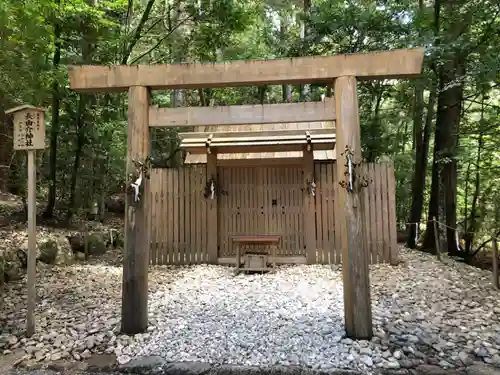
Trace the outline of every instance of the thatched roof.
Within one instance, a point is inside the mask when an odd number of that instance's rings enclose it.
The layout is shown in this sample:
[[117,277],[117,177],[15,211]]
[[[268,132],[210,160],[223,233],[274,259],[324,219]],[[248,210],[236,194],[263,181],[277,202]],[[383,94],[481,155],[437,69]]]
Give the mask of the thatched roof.
[[[208,132],[215,133],[219,132],[258,131],[285,130],[296,130],[325,129],[334,128],[334,121],[328,121],[326,122],[307,122],[299,123],[243,125],[225,126],[205,126],[195,127],[194,132]],[[223,154],[218,155],[218,159],[252,159],[275,158],[283,158],[302,157],[302,152],[293,151],[295,152],[277,152],[255,153]],[[314,151],[314,160],[335,160],[335,153],[333,149],[326,151]],[[188,154],[185,161],[186,164],[201,164],[206,163],[206,155],[200,155]]]

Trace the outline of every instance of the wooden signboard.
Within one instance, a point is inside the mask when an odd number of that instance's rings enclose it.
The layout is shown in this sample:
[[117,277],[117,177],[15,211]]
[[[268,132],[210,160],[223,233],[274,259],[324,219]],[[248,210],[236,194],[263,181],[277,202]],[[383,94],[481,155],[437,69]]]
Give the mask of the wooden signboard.
[[28,105],[24,105],[6,111],[7,114],[12,113],[13,115],[14,130],[13,134],[14,138],[14,150],[30,150],[45,149],[45,135],[44,110],[39,108],[33,107]]
[[14,150],[26,150],[28,162],[28,258],[27,293],[27,304],[26,335],[29,337],[33,335],[35,330],[35,323],[34,316],[36,293],[35,285],[36,277],[36,169],[35,164],[36,154],[36,150],[45,148],[45,138],[44,109],[37,108],[29,105],[23,105],[6,111],[5,114],[13,114],[14,133],[13,131]]

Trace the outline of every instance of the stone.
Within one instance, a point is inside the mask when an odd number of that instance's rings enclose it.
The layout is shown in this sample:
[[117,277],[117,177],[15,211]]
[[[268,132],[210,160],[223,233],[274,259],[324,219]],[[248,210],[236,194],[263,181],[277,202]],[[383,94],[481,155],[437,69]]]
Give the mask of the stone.
[[360,361],[366,365],[366,366],[371,367],[373,366],[373,359],[370,357],[366,355],[362,355],[360,358]]
[[45,356],[46,356],[46,352],[44,350],[40,350],[36,352],[35,352],[34,356],[36,361],[40,361],[44,360]]
[[359,352],[362,355],[366,355],[370,356],[372,354],[372,350],[368,347],[364,347],[360,349]]
[[414,335],[408,335],[408,337],[407,341],[411,343],[418,343],[420,341],[418,337]]
[[458,354],[460,360],[465,366],[469,366],[473,364],[474,362],[473,360],[466,352],[462,351]]
[[481,347],[475,349],[475,354],[479,357],[488,357],[490,355],[488,351],[485,347],[481,346]]
[[495,354],[492,358],[493,364],[497,366],[498,367],[500,367],[500,356],[499,354]]
[[47,368],[50,370],[66,373],[74,369],[74,363],[62,360],[54,360],[47,365]]
[[118,355],[117,353],[117,361],[120,366],[122,366],[130,362],[133,359],[128,355],[122,355],[124,354]]
[[120,214],[124,214],[125,212],[125,201],[126,199],[125,194],[116,194],[106,198],[105,203],[105,207],[107,212],[117,213]]
[[93,349],[96,343],[96,337],[91,335],[92,336],[87,337],[86,340],[86,346],[88,350]]
[[28,359],[19,364],[19,367],[21,367],[28,370],[30,372],[34,372],[32,371],[38,370],[42,368],[42,365],[36,361]]
[[[6,282],[18,281],[22,279],[26,269],[27,257],[26,253],[21,250],[17,250],[17,252],[13,252],[6,254],[0,259],[3,263],[3,281]],[[18,257],[22,254],[24,254],[21,259]]]
[[158,356],[146,356],[144,357],[140,357],[132,360],[125,364],[118,365],[121,372],[126,372],[135,373],[145,371],[151,371],[158,370],[165,366],[168,363],[162,357]]
[[489,366],[485,364],[477,363],[467,367],[466,371],[467,375],[500,375],[500,369],[497,369],[491,366]]
[[61,359],[62,357],[62,353],[58,352],[53,354],[52,354],[50,358],[51,361],[57,361]]
[[104,354],[95,354],[85,360],[85,364],[86,363],[89,370],[93,370],[105,372],[109,372],[114,370],[117,366],[116,358],[114,355]]
[[84,261],[85,259],[85,254],[80,252],[78,252],[74,254],[75,259],[78,261]]
[[451,368],[454,366],[448,362],[444,360],[440,360],[442,361],[439,361],[439,366],[445,369],[450,368]]
[[399,362],[395,360],[391,360],[387,362],[387,368],[392,369],[399,369],[401,366]]
[[404,360],[400,360],[399,363],[401,366],[401,367],[409,369],[410,368],[417,367],[419,365],[418,363],[415,365],[414,361],[407,359],[402,359]]
[[86,359],[90,358],[92,354],[91,353],[88,348],[83,351],[84,352],[80,354],[81,358]]
[[57,256],[59,252],[59,245],[57,241],[51,238],[47,238],[49,239],[44,239],[38,242],[39,255],[38,258],[41,261],[47,264],[51,264],[51,265],[56,263]]
[[82,233],[73,234],[73,235],[66,236],[68,242],[73,253],[78,254],[76,253],[85,254],[85,236],[87,236],[88,253],[89,255],[98,256],[103,255],[107,250],[106,242],[109,236],[107,233],[99,232],[91,232],[86,235]]
[[91,233],[88,238],[89,250],[89,254],[97,256],[105,254],[107,250],[106,242],[108,238],[108,233],[99,232],[97,233]]
[[167,365],[163,370],[163,374],[168,375],[180,374],[191,375],[201,375],[209,372],[212,367],[210,364],[201,362],[172,362]]
[[416,368],[416,373],[419,375],[448,375],[449,373],[448,371],[438,366],[432,365],[421,365]]

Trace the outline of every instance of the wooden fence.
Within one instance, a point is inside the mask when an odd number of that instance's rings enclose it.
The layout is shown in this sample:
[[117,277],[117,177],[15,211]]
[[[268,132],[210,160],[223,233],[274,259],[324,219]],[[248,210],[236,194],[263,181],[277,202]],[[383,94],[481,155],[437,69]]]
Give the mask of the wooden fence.
[[[217,184],[220,192],[218,199],[218,233],[207,233],[207,200],[204,196],[206,165],[192,165],[177,169],[154,169],[151,174],[150,259],[151,264],[191,264],[208,262],[207,250],[208,236],[218,236],[219,260],[235,257],[235,249],[229,238],[232,234],[277,233],[282,234],[282,243],[277,255],[295,262],[305,262],[304,219],[306,190],[304,185],[303,172],[300,167],[219,167]],[[397,257],[394,173],[392,165],[384,163],[362,165],[360,173],[372,181],[361,193],[362,221],[365,237],[365,243],[371,255],[371,263],[389,262]],[[337,185],[334,163],[315,163],[316,195],[315,202],[316,216],[316,263],[324,264],[341,263],[341,249],[336,246],[335,233],[335,223],[342,219],[342,208],[337,206],[335,192]]]
[[207,202],[203,195],[206,181],[206,167],[202,165],[195,165],[189,167],[177,169],[153,169],[151,175],[151,197],[149,201],[151,205],[150,234],[151,247],[150,252],[150,264],[190,264],[207,262]]
[[277,252],[277,256],[305,256],[304,243],[304,225],[303,221],[304,203],[304,193],[301,189],[303,180],[301,169],[296,167],[247,167],[243,168],[219,168],[218,180],[223,192],[219,199],[218,205],[219,227],[219,258],[235,257],[236,250],[231,241],[231,234],[280,234],[282,238],[280,246]]
[[[393,165],[386,163],[371,163],[362,165],[359,172],[361,176],[366,176],[370,182],[367,187],[361,189],[362,225],[365,237],[365,246],[367,246],[372,264],[394,261],[397,256],[397,251],[395,201],[395,182]],[[336,221],[342,220],[342,207],[338,207],[335,197],[338,184],[336,175],[335,164],[315,163],[315,177],[317,186],[316,207],[316,235],[317,247],[316,262],[322,264],[341,264],[341,249],[336,245],[335,230]]]

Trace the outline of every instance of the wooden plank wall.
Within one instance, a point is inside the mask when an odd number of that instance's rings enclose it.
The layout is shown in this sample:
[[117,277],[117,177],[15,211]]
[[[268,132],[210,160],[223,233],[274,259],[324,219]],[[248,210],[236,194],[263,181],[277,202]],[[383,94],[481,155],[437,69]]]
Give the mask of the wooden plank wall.
[[224,192],[219,199],[219,257],[234,257],[237,252],[231,241],[231,235],[250,234],[281,234],[282,242],[277,252],[277,256],[305,256],[304,241],[304,224],[303,220],[304,204],[304,196],[302,178],[302,169],[295,167],[245,167],[241,168],[219,167],[218,176],[219,185]]
[[207,261],[207,206],[206,199],[203,197],[206,179],[206,165],[195,165],[188,168],[170,169],[153,169],[151,173],[151,188],[150,211],[151,215],[150,242],[150,264],[190,264],[203,263]]
[[316,262],[319,264],[334,264],[341,262],[341,250],[336,248],[335,231],[335,215],[341,210],[336,207],[335,192],[338,187],[335,166],[335,164],[329,163],[315,163],[315,181],[317,186],[316,195],[316,239],[317,243]]
[[[395,202],[395,182],[393,165],[387,163],[372,163],[362,165],[359,172],[361,176],[365,176],[371,181],[368,186],[361,190],[361,202],[363,214],[362,220],[365,236],[365,243],[369,251],[372,264],[388,262],[394,263],[397,259],[397,252]],[[315,163],[315,173],[317,186],[316,209],[317,263],[324,264],[341,263],[341,249],[336,246],[335,229],[335,222],[334,218],[342,212],[342,208],[336,206],[335,191],[338,186],[334,164]]]
[[[283,242],[278,256],[305,257],[304,240],[304,189],[301,169],[296,167],[273,167],[218,168],[218,185],[222,192],[219,198],[218,230],[219,258],[235,257],[235,250],[230,240],[231,234],[274,233],[282,234]],[[206,165],[192,165],[179,169],[153,169],[151,176],[151,199],[150,258],[152,264],[188,264],[203,263],[207,261],[207,202],[203,195],[206,178]],[[394,173],[392,165],[388,163],[364,164],[359,172],[373,181],[361,193],[361,202],[363,210],[362,223],[366,234],[365,241],[371,256],[371,263],[394,262],[397,258]],[[317,244],[316,263],[321,264],[341,263],[341,249],[337,248],[335,234],[335,220],[342,211],[336,204],[335,193],[338,186],[335,171],[335,165],[330,163],[315,163],[316,193],[316,234]]]
[[365,233],[365,242],[371,255],[371,263],[390,263],[394,264],[397,260],[398,249],[396,235],[396,223],[395,182],[394,169],[391,163],[371,163],[362,165],[360,173],[367,177],[370,181],[369,185],[361,191],[361,201],[363,212],[362,222]]

